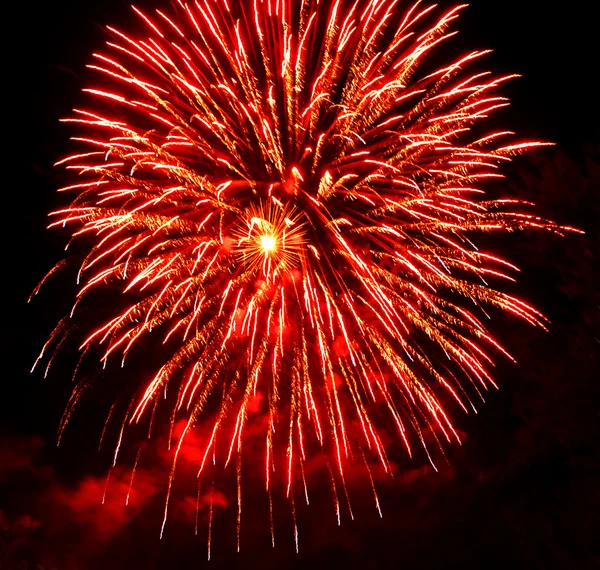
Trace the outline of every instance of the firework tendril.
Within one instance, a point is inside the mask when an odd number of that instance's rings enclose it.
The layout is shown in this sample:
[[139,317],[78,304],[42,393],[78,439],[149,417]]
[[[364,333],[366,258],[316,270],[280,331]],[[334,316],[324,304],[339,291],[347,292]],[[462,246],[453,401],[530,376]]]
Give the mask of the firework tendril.
[[[410,456],[420,446],[431,461],[446,442],[461,442],[450,416],[454,407],[468,411],[492,385],[493,352],[510,356],[483,324],[490,306],[542,327],[545,318],[527,303],[498,289],[496,284],[513,279],[516,266],[475,246],[472,235],[534,228],[561,234],[571,230],[527,212],[530,204],[515,199],[489,199],[484,188],[490,179],[502,179],[501,167],[512,155],[544,143],[514,141],[512,131],[485,132],[485,118],[508,102],[496,89],[513,76],[496,77],[478,67],[486,51],[475,51],[439,68],[429,63],[431,51],[439,58],[463,5],[449,10],[391,0],[339,0],[331,5],[318,0],[199,0],[148,16],[138,9],[140,29],[133,37],[109,26],[106,50],[92,55],[95,85],[85,90],[93,102],[92,110],[75,109],[70,119],[79,150],[58,163],[79,177],[59,191],[75,195],[69,206],[52,213],[52,226],[66,226],[86,251],[78,276],[79,289],[73,313],[58,324],[43,351],[61,344],[85,300],[108,289],[122,291],[122,302],[104,308],[103,321],[81,342],[81,352],[100,354],[100,362],[121,361],[153,337],[165,342],[162,364],[148,380],[140,382],[122,419],[121,434],[152,419],[157,408],[168,406],[172,426],[183,418],[186,426],[175,437],[165,517],[181,444],[194,428],[204,430],[204,445],[198,450],[199,478],[214,479],[214,469],[232,464],[238,475],[238,549],[242,498],[242,455],[251,423],[253,446],[263,448],[262,467],[270,505],[276,484],[284,490],[296,519],[295,495],[310,498],[304,467],[312,455],[324,456],[339,522],[342,502],[352,513],[346,470],[362,470],[379,508],[372,470],[393,471],[381,430],[391,427]],[[78,384],[65,415],[62,429],[88,383]],[[254,420],[250,413],[257,405],[264,420]]]

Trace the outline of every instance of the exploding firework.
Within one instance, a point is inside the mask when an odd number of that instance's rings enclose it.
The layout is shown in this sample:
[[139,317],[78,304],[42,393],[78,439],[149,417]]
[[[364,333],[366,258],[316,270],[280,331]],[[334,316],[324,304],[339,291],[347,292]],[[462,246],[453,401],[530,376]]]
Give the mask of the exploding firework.
[[[498,168],[516,153],[543,143],[515,143],[509,131],[485,132],[480,122],[508,102],[495,91],[512,76],[495,77],[478,69],[484,51],[473,52],[441,67],[428,68],[428,54],[456,33],[449,30],[463,6],[442,13],[434,6],[403,6],[396,0],[339,0],[330,6],[318,0],[200,0],[187,4],[179,0],[169,14],[159,10],[151,18],[136,8],[142,29],[134,37],[110,27],[106,50],[92,56],[97,85],[86,90],[94,104],[65,120],[77,130],[76,141],[81,150],[59,162],[79,177],[59,191],[76,195],[68,207],[52,213],[53,226],[66,226],[86,251],[78,276],[79,290],[71,318],[90,297],[110,289],[122,292],[121,301],[105,307],[102,322],[80,343],[83,354],[99,354],[102,366],[113,359],[124,362],[128,354],[156,337],[165,342],[162,364],[148,380],[139,384],[123,417],[115,461],[124,431],[152,422],[157,408],[168,407],[172,425],[184,418],[186,426],[175,439],[170,489],[182,443],[194,428],[206,431],[205,444],[198,452],[200,480],[232,462],[238,474],[238,547],[242,497],[242,453],[247,443],[250,406],[259,405],[264,420],[252,426],[253,445],[263,446],[262,470],[271,506],[274,485],[281,485],[296,516],[295,495],[309,496],[304,465],[313,454],[324,456],[339,521],[341,501],[351,510],[346,471],[361,469],[379,507],[372,470],[392,471],[382,434],[385,425],[395,431],[410,456],[418,445],[434,464],[434,449],[460,439],[450,417],[454,404],[467,412],[494,382],[490,374],[493,352],[507,353],[482,324],[491,306],[543,327],[544,317],[525,302],[496,288],[518,268],[474,245],[472,234],[534,228],[559,233],[570,230],[526,212],[527,202],[486,197],[485,182],[503,177]],[[71,331],[69,317],[59,323],[44,349],[55,346]],[[74,393],[63,424],[88,384],[84,382]]]

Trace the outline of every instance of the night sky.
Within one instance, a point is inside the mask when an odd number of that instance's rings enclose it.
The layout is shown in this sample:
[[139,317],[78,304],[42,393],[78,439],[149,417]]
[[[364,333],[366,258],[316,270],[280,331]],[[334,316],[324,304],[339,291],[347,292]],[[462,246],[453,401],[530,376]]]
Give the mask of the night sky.
[[[57,121],[84,100],[80,92],[88,76],[84,66],[104,42],[103,23],[126,29],[134,21],[127,1],[56,1],[38,5],[14,2],[12,16],[3,18],[3,213],[0,434],[0,570],[89,570],[225,568],[545,568],[600,568],[598,514],[600,510],[599,428],[600,280],[600,108],[597,85],[600,54],[596,17],[589,1],[576,0],[553,7],[550,2],[474,0],[460,18],[448,58],[473,49],[493,48],[488,65],[493,71],[524,75],[503,89],[513,104],[493,120],[523,136],[558,143],[519,159],[508,169],[507,193],[535,201],[540,214],[587,232],[562,238],[528,232],[495,240],[493,249],[521,267],[518,291],[551,319],[550,333],[499,315],[491,329],[519,362],[518,366],[498,358],[495,376],[502,390],[489,393],[478,415],[454,416],[465,444],[448,448],[448,460],[436,474],[424,458],[400,459],[394,481],[378,480],[383,519],[378,517],[365,481],[350,482],[355,521],[344,512],[341,527],[337,526],[327,481],[315,476],[311,507],[299,509],[300,554],[295,554],[290,521],[283,499],[279,504],[276,549],[270,547],[267,494],[251,480],[242,525],[242,550],[235,552],[235,487],[225,481],[216,499],[212,560],[206,563],[206,500],[203,495],[198,534],[194,536],[195,486],[185,464],[163,540],[158,540],[169,465],[167,451],[155,450],[151,462],[141,468],[128,506],[123,505],[130,472],[116,470],[101,504],[112,447],[97,451],[105,410],[91,399],[79,409],[60,447],[56,446],[58,424],[71,390],[70,376],[78,356],[68,348],[48,377],[28,372],[53,325],[69,310],[75,287],[70,276],[53,282],[28,305],[26,299],[45,273],[62,257],[66,238],[60,231],[47,231],[47,213],[66,204],[54,190],[63,184],[64,174],[51,166],[69,151],[69,130]],[[160,6],[157,0],[137,3],[140,7]]]

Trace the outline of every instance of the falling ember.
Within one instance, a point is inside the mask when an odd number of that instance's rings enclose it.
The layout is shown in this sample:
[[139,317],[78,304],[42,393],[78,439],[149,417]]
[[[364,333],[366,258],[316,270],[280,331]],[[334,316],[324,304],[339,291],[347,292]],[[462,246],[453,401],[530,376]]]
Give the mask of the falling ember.
[[[87,299],[108,289],[122,291],[122,303],[108,305],[98,326],[80,318],[79,327],[90,327],[80,347],[84,356],[99,353],[102,367],[113,361],[122,364],[151,337],[164,341],[161,366],[137,386],[121,420],[115,463],[123,440],[136,425],[153,426],[156,409],[169,408],[170,429],[182,419],[185,427],[175,438],[167,504],[183,442],[194,431],[202,431],[204,444],[197,450],[199,484],[210,488],[209,538],[212,532],[214,476],[224,468],[237,472],[238,548],[243,495],[242,458],[248,446],[249,416],[258,405],[265,421],[253,423],[251,438],[260,442],[263,461],[254,467],[264,473],[273,535],[273,490],[289,499],[297,546],[296,512],[301,501],[310,502],[305,463],[316,454],[325,455],[338,522],[351,508],[347,472],[361,472],[379,510],[373,470],[392,471],[381,430],[393,431],[410,456],[420,447],[433,464],[443,444],[460,441],[451,419],[457,410],[473,408],[493,382],[491,371],[495,351],[509,356],[484,325],[491,306],[543,327],[544,317],[531,306],[497,288],[503,280],[512,280],[517,267],[475,245],[476,234],[538,228],[560,234],[573,230],[535,216],[525,201],[490,198],[485,189],[489,179],[502,179],[501,167],[515,154],[543,143],[514,142],[510,131],[484,133],[485,119],[508,102],[496,89],[512,76],[498,77],[479,69],[485,51],[476,51],[431,70],[428,55],[456,33],[450,30],[463,6],[445,11],[418,3],[408,7],[395,0],[338,0],[330,6],[317,0],[177,0],[171,13],[158,10],[151,17],[134,8],[141,22],[134,36],[109,27],[110,40],[89,66],[95,77],[87,110],[75,109],[71,119],[78,151],[58,163],[78,176],[60,191],[74,195],[71,205],[52,213],[52,226],[67,227],[86,253],[78,274],[79,292],[71,317],[76,320]],[[43,350],[58,347],[71,330],[68,317],[59,323]],[[76,389],[64,417],[63,428],[88,384],[83,381]],[[109,422],[120,415],[111,408]]]

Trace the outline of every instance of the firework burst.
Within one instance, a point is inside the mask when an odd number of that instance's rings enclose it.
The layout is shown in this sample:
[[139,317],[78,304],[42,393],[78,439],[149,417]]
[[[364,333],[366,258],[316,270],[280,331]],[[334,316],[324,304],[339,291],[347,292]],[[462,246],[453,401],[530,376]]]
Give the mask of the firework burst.
[[[199,0],[174,3],[172,14],[159,10],[151,17],[136,9],[142,29],[133,37],[111,27],[105,51],[93,55],[94,86],[86,90],[94,104],[65,120],[73,125],[80,151],[59,162],[79,177],[60,191],[76,195],[68,207],[52,213],[53,226],[66,226],[88,251],[79,269],[79,290],[72,317],[91,294],[110,288],[122,291],[124,300],[80,343],[83,354],[100,348],[100,362],[122,361],[152,335],[165,341],[163,364],[147,382],[139,385],[122,420],[122,432],[152,420],[157,407],[170,406],[171,425],[183,418],[186,426],[176,440],[169,490],[182,443],[196,424],[207,430],[205,447],[198,449],[199,479],[233,461],[238,473],[238,547],[242,489],[241,477],[250,405],[261,394],[264,431],[259,436],[264,446],[263,470],[269,499],[278,480],[295,511],[294,495],[308,495],[304,466],[310,453],[323,453],[329,471],[336,512],[340,519],[340,495],[351,511],[345,471],[362,468],[379,510],[372,469],[392,470],[381,435],[381,425],[391,425],[410,456],[418,445],[433,462],[433,449],[460,439],[450,417],[453,402],[466,412],[494,382],[490,374],[493,351],[508,355],[482,323],[489,305],[543,327],[543,316],[526,303],[497,289],[517,267],[474,246],[473,233],[535,228],[560,233],[570,230],[526,212],[527,203],[486,197],[485,182],[503,177],[498,168],[515,153],[543,143],[514,143],[511,132],[483,132],[480,122],[507,103],[496,88],[512,76],[496,77],[478,67],[484,51],[475,51],[435,69],[426,69],[429,53],[455,34],[450,28],[463,6],[444,11],[418,3],[408,7],[395,0],[339,0],[331,5],[315,0]],[[59,344],[70,329],[67,318],[58,325],[44,349]],[[64,423],[84,390],[76,389]]]

